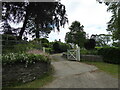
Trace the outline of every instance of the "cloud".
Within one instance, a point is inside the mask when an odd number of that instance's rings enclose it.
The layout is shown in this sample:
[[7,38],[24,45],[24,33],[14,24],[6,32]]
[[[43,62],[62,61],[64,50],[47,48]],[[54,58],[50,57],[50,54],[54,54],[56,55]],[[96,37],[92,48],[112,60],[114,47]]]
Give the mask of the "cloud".
[[91,1],[85,0],[61,0],[61,3],[65,5],[66,7],[66,9],[69,21],[69,26],[67,24],[65,29],[61,29],[60,33],[59,34],[58,36],[55,31],[53,34],[53,32],[48,36],[50,37],[49,40],[52,40],[53,38],[58,39],[62,39],[60,40],[64,41],[65,35],[65,33],[69,31],[68,27],[69,27],[73,21],[77,20],[78,21],[83,25],[84,25],[84,28],[85,32],[89,34],[89,35],[94,34],[100,34],[105,33],[105,34],[107,33],[106,28],[107,28],[107,24],[106,24],[110,19],[111,15],[110,11],[109,13],[105,10],[107,10],[107,6],[103,4],[99,4],[99,3],[95,1],[97,0],[89,0]]

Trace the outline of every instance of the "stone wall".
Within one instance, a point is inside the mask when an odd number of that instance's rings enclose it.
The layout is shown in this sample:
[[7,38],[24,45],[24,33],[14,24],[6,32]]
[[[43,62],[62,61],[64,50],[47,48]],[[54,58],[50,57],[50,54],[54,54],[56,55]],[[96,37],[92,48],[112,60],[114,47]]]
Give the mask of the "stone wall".
[[81,55],[81,59],[85,61],[103,61],[103,60],[102,56],[96,55]]
[[5,86],[9,86],[15,83],[22,83],[29,82],[38,78],[49,71],[51,68],[50,63],[38,62],[35,63],[30,65],[29,64],[26,68],[25,64],[21,63],[17,63],[12,65],[6,65],[2,67],[2,85]]

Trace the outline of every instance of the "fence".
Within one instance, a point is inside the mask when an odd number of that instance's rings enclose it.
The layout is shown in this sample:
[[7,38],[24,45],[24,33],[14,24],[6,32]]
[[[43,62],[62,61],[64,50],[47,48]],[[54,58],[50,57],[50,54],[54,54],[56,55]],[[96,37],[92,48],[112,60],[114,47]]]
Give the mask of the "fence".
[[103,57],[98,55],[81,55],[81,59],[84,61],[95,61],[102,62],[103,61]]

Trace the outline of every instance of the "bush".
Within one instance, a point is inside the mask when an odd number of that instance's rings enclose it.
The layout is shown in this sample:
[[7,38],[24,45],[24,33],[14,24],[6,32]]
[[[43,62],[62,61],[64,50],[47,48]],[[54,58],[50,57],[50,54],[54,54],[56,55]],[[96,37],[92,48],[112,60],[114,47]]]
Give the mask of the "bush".
[[59,42],[55,42],[53,45],[53,48],[55,52],[56,53],[60,52],[60,46]]
[[26,52],[27,50],[34,49],[40,49],[41,51],[42,47],[39,43],[38,43],[30,41],[30,42],[21,41],[17,42],[20,44],[13,45],[9,47],[7,46],[2,48],[2,53],[6,54],[9,53],[14,53],[19,52],[17,53],[22,52]]
[[42,46],[48,48],[49,47],[49,43],[42,43]]
[[110,48],[106,47],[108,48],[102,48],[98,50],[98,54],[103,56],[104,61],[108,63],[119,64],[120,64],[120,59],[119,61],[120,57],[120,48],[108,47]]
[[97,50],[96,49],[90,50],[84,49],[80,49],[80,53],[84,55],[97,55]]
[[2,53],[5,53],[11,51],[14,47],[15,44],[16,46],[16,41],[15,43],[16,37],[11,35],[3,34],[2,37]]
[[45,52],[52,54],[54,51],[52,48],[45,48]]
[[65,43],[60,43],[60,52],[67,52],[67,49],[70,49],[70,45]]
[[69,49],[70,49],[70,45],[65,43],[59,42],[55,42],[53,45],[53,51],[54,49],[55,53],[59,53],[66,52],[68,48]]
[[50,62],[50,60],[48,56],[41,55],[37,54],[33,54],[23,53],[10,53],[8,54],[3,54],[2,57],[2,61],[3,65],[9,64],[20,63],[25,63],[26,65],[34,63],[37,61],[44,62]]
[[94,39],[89,39],[89,41],[88,39],[86,43],[84,43],[84,47],[88,50],[93,50],[95,47],[96,43]]

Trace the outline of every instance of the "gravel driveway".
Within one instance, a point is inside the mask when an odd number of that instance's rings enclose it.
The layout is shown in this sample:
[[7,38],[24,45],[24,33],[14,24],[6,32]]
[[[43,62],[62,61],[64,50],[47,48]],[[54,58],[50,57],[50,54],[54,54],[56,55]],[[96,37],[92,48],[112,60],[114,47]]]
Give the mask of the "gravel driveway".
[[55,69],[55,73],[54,74],[55,80],[54,80],[50,83],[47,85],[43,87],[45,88],[118,88],[118,80],[117,78],[113,78],[113,77],[104,72],[99,71],[97,67],[90,65],[89,65],[75,61],[69,61],[61,57],[61,54],[54,54],[56,55],[52,55],[53,59],[57,60],[56,61],[52,61],[52,65],[53,65]]

